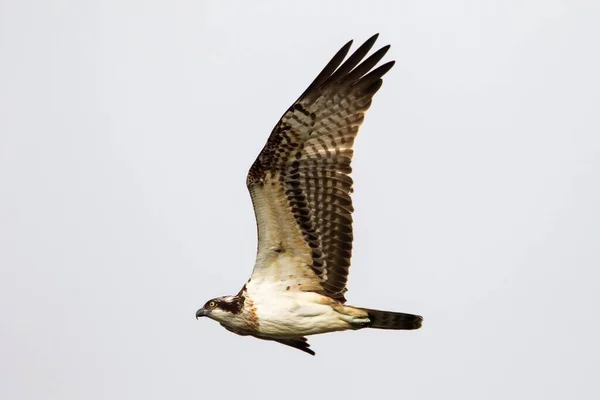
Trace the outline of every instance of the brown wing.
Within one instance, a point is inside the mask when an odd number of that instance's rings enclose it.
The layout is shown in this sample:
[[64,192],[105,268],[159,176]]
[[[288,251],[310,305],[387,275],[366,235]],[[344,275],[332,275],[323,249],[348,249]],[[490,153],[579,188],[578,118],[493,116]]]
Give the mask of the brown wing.
[[382,76],[394,65],[393,60],[372,70],[390,48],[385,46],[363,61],[377,38],[376,34],[358,48],[342,65],[352,42],[347,43],[333,58],[307,89],[282,117],[273,130],[265,146],[249,171],[247,183],[253,202],[257,221],[259,238],[257,259],[251,280],[278,282],[287,289],[313,290],[343,302],[352,250],[352,201],[350,196],[353,182],[350,176],[353,143],[373,96],[382,85]]
[[310,350],[310,345],[307,341],[306,337],[297,337],[299,338],[281,339],[273,339],[277,342],[300,350],[314,356],[316,354],[311,348]]

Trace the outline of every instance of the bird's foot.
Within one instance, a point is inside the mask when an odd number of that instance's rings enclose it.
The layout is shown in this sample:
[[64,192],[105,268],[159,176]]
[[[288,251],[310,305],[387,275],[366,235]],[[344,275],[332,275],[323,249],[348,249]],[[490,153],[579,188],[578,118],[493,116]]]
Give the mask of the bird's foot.
[[367,317],[354,317],[350,322],[352,329],[361,329],[367,327],[371,325],[371,320]]

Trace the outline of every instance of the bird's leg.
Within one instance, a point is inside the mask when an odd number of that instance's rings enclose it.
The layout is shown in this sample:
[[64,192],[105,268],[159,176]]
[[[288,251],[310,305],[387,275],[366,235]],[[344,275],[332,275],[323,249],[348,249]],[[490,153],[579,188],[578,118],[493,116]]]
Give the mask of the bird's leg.
[[354,317],[350,322],[350,324],[351,328],[356,330],[368,327],[371,325],[371,320],[367,317]]
[[367,327],[371,325],[371,321],[366,311],[360,308],[338,304],[333,307],[338,313],[342,315],[348,324],[350,329],[358,330]]

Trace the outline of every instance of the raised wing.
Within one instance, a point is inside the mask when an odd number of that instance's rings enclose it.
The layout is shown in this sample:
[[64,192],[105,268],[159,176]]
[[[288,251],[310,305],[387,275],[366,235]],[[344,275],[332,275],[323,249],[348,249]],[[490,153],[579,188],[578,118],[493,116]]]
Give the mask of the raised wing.
[[316,291],[343,302],[352,250],[352,201],[350,196],[353,182],[350,176],[353,143],[373,96],[382,85],[382,77],[395,63],[388,62],[372,70],[390,48],[386,45],[362,61],[377,39],[376,35],[365,42],[342,64],[352,43],[347,43],[333,58],[295,103],[284,114],[273,130],[265,146],[249,171],[247,182],[254,206],[258,228],[258,254],[251,281],[258,283],[268,282],[289,290]]

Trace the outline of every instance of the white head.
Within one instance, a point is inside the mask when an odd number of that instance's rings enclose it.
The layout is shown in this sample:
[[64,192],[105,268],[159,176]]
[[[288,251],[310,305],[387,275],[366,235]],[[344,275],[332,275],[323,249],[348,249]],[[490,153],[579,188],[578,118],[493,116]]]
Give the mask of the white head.
[[242,311],[245,299],[243,296],[238,295],[234,296],[224,296],[212,299],[206,302],[205,305],[196,312],[196,318],[205,317],[205,316],[222,323],[228,324],[228,322],[236,319]]

